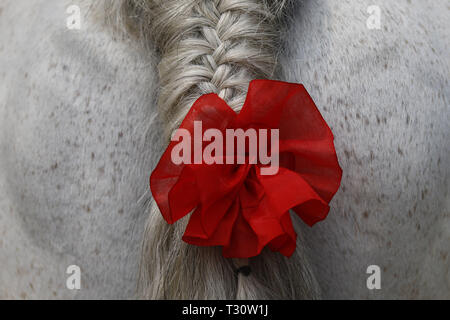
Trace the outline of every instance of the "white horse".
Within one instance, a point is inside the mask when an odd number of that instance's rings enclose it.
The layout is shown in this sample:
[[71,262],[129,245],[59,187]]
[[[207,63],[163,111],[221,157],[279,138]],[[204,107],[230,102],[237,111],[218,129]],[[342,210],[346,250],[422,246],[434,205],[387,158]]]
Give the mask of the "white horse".
[[[141,242],[147,213],[143,210],[148,194],[148,178],[164,146],[158,144],[161,128],[157,120],[155,105],[159,86],[156,68],[159,59],[154,50],[141,48],[132,38],[116,37],[113,31],[81,4],[81,30],[67,28],[67,18],[74,13],[66,11],[74,0],[0,0],[0,298],[133,298],[136,290]],[[344,174],[341,187],[331,204],[329,218],[312,228],[304,227],[301,235],[324,298],[450,298],[450,210],[449,187],[450,174],[449,83],[449,5],[447,0],[399,1],[303,0],[294,6],[284,40],[285,49],[278,59],[286,81],[303,83],[334,132],[336,148]],[[69,290],[66,285],[70,264],[81,267],[81,290]],[[370,290],[367,285],[367,268],[372,265],[380,266],[381,288]]]

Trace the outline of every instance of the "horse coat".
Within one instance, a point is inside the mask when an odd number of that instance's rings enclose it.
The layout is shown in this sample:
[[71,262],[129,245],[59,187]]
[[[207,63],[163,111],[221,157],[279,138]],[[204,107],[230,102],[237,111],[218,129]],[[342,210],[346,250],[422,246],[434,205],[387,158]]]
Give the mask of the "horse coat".
[[[155,109],[158,86],[156,53],[144,50],[130,39],[121,39],[97,20],[89,18],[86,7],[81,5],[81,30],[67,29],[67,10],[72,1],[46,0],[0,0],[0,298],[129,298],[134,296],[138,273],[140,244],[147,213],[143,208],[148,197],[148,177],[164,147],[158,144],[161,129]],[[450,298],[449,243],[450,239],[449,158],[449,37],[448,2],[444,0],[410,1],[376,1],[381,10],[381,30],[367,28],[369,1],[334,0],[306,1],[297,2],[283,42],[285,49],[278,59],[286,81],[303,83],[334,132],[336,148],[344,174],[341,188],[332,202],[329,217],[313,228],[302,227],[302,235],[324,298]],[[381,290],[368,290],[366,283],[369,265],[378,265],[381,271]],[[69,290],[66,285],[69,265],[81,266],[81,290]]]

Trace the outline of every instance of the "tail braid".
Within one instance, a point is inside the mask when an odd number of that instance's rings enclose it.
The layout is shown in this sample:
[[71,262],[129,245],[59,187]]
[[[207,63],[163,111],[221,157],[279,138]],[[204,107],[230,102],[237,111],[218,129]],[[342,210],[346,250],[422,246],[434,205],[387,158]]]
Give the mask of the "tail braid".
[[[165,123],[164,139],[168,140],[173,130],[177,128],[195,100],[204,94],[215,92],[236,111],[240,111],[246,95],[249,82],[256,78],[272,78],[275,69],[276,45],[278,37],[275,17],[286,0],[124,0],[126,12],[142,17],[133,19],[137,22],[135,29],[145,37],[148,33],[161,54],[159,69],[161,90],[158,105],[160,115]],[[317,298],[319,294],[318,286],[308,264],[303,248],[299,245],[297,250],[290,259],[266,250],[259,256],[250,260],[252,271],[249,276],[235,274],[235,268],[249,262],[240,260],[230,261],[222,257],[220,248],[192,246],[180,241],[187,223],[187,218],[169,227],[162,218],[156,205],[153,203],[144,236],[139,285],[140,293],[143,298],[158,299],[276,299]]]
[[[167,0],[163,2],[155,0],[152,7],[154,20],[152,33],[157,35],[155,39],[162,54],[162,58],[159,68],[161,87],[159,107],[167,126],[166,138],[178,126],[195,100],[202,95],[211,92],[216,93],[228,103],[234,110],[239,111],[245,99],[248,83],[254,78],[270,78],[275,68],[275,42],[277,38],[272,24],[273,16],[261,1],[249,0],[182,0]],[[168,17],[167,13],[173,16]]]

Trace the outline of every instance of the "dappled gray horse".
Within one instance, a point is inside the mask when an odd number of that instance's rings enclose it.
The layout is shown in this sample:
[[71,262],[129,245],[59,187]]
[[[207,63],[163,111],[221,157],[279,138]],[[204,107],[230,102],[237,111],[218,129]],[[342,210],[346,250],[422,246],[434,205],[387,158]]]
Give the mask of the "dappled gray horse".
[[[134,298],[138,280],[141,244],[148,213],[148,177],[163,149],[159,137],[162,131],[156,108],[159,87],[156,67],[160,58],[152,47],[144,47],[130,35],[126,36],[104,23],[104,12],[80,2],[81,29],[67,28],[67,18],[74,13],[65,11],[74,1],[44,0],[0,0],[0,298]],[[330,217],[313,228],[302,226],[300,232],[302,246],[324,298],[450,298],[450,210],[449,187],[450,168],[449,95],[449,1],[397,1],[303,0],[291,7],[278,62],[285,81],[304,83],[334,133],[336,149],[344,172],[341,187],[331,204]],[[69,290],[66,285],[69,265],[81,266],[81,290]],[[369,290],[366,283],[368,266],[380,266],[381,289]],[[379,25],[370,20],[377,10],[367,10],[373,3],[379,7]]]

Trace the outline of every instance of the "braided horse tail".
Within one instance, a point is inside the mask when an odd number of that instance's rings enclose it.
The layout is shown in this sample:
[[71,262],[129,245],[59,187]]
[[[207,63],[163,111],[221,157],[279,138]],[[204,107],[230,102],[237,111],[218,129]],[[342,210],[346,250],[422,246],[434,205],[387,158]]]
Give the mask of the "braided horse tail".
[[[164,137],[167,142],[172,132],[178,127],[195,100],[206,93],[216,93],[238,113],[244,102],[249,82],[258,78],[273,78],[279,37],[277,19],[287,0],[124,0],[122,11],[134,19],[136,29],[146,36],[150,34],[161,55],[161,61],[159,65],[160,83],[158,110],[164,124]],[[308,264],[300,239],[295,254],[288,259],[279,254],[264,250],[261,255],[248,261],[224,259],[220,248],[190,246],[181,240],[188,220],[184,219],[171,226],[167,225],[155,204],[153,203],[144,236],[139,285],[139,293],[143,298],[154,299],[305,299],[317,298],[319,294],[318,286]],[[248,263],[251,267],[252,273],[248,276],[235,273],[236,268]]]

